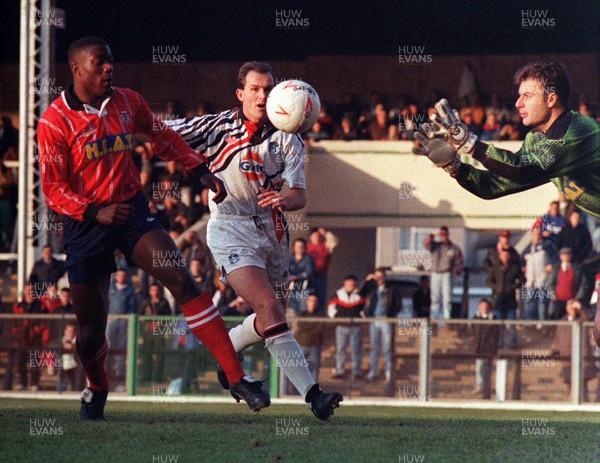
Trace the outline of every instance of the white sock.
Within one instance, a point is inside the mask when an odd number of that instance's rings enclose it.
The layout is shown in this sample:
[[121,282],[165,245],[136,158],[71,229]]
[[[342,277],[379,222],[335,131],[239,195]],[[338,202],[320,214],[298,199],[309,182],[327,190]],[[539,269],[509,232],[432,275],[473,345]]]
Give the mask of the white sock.
[[273,357],[286,376],[304,398],[309,390],[316,382],[312,377],[309,371],[307,362],[302,349],[290,331],[288,331],[266,340],[266,345],[270,353]]
[[241,352],[250,346],[264,340],[256,331],[254,327],[254,321],[257,315],[253,313],[244,320],[242,324],[232,328],[229,332],[229,336],[236,352]]

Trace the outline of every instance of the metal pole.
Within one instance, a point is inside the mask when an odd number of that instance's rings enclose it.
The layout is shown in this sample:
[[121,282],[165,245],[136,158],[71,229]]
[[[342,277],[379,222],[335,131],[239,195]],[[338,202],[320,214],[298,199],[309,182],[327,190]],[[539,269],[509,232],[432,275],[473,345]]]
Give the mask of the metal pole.
[[427,402],[430,395],[430,347],[431,323],[428,318],[421,321],[420,343],[419,358],[419,400]]
[[138,352],[137,348],[138,330],[139,322],[138,315],[133,314],[129,316],[127,352],[127,377],[126,379],[128,396],[132,396],[136,395],[137,371]]
[[581,371],[582,373],[582,352],[583,354],[582,343],[583,338],[582,333],[583,325],[579,322],[576,321],[571,323],[572,331],[572,342],[571,365],[571,399],[573,404],[580,404],[582,397],[582,387],[583,385]]
[[27,153],[29,152],[30,120],[33,112],[30,103],[30,50],[34,41],[30,38],[35,31],[33,30],[32,9],[35,14],[35,3],[30,0],[21,0],[20,43],[20,57],[19,68],[20,72],[19,89],[19,152],[18,195],[17,236],[19,237],[17,245],[17,287],[19,295],[23,293],[24,284],[27,277],[26,242],[25,238],[27,219],[27,193],[28,171]]

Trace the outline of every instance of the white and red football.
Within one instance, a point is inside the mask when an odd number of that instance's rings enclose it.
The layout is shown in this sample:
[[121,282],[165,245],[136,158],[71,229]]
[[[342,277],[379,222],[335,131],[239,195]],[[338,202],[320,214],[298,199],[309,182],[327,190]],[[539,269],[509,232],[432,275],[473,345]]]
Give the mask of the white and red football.
[[275,127],[280,130],[291,133],[301,133],[310,129],[318,119],[320,111],[320,100],[318,95],[312,86],[302,81],[296,80],[288,80],[280,83],[273,88],[269,94],[267,101],[266,107],[268,118]]

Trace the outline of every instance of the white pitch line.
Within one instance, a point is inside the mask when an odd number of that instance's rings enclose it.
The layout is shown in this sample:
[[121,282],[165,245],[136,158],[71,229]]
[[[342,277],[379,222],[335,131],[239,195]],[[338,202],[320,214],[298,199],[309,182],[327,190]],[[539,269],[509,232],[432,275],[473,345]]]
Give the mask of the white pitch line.
[[[433,401],[374,399],[344,399],[342,406],[375,406],[388,407],[465,409],[523,411],[593,412],[600,413],[600,404],[574,404],[554,402],[520,402],[516,401],[504,402],[480,401]],[[116,393],[110,395],[109,401],[151,403],[199,403],[232,404],[232,398],[225,396],[204,397],[196,396],[174,396],[164,395],[156,396],[148,395],[130,396]],[[43,393],[1,392],[0,399],[51,400],[79,400],[79,393]],[[273,404],[307,405],[301,398],[278,398],[271,400]]]

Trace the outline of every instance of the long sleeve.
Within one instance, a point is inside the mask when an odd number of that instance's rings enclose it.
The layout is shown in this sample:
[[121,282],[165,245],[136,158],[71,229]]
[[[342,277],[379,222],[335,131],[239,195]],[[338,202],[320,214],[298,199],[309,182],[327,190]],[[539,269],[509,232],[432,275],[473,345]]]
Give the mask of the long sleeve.
[[67,180],[68,172],[68,148],[61,128],[42,118],[38,126],[38,138],[40,169],[42,181],[42,189],[46,202],[50,208],[57,212],[71,217],[82,222],[85,211],[92,201],[76,193],[70,187]]
[[137,94],[138,98],[138,105],[135,118],[136,126],[138,131],[145,134],[150,137],[155,152],[161,159],[169,161],[180,161],[186,169],[191,170],[200,165],[206,163],[206,157],[202,154],[195,151],[190,147],[178,133],[156,117],[150,110],[146,102],[141,95]]

